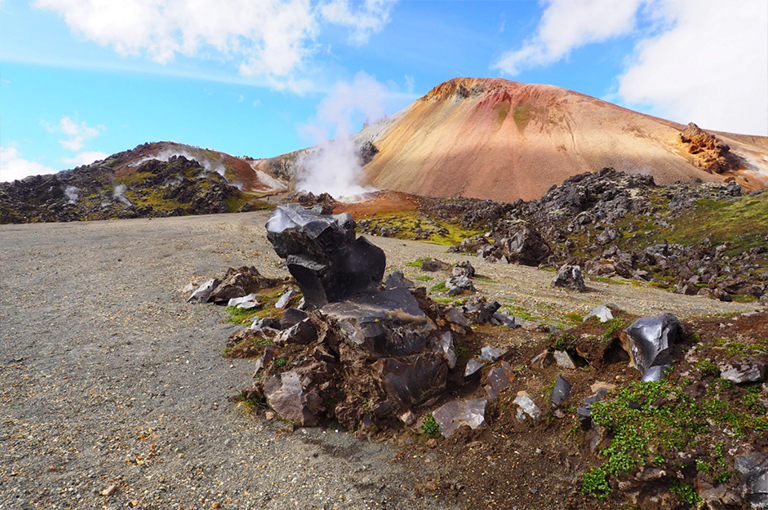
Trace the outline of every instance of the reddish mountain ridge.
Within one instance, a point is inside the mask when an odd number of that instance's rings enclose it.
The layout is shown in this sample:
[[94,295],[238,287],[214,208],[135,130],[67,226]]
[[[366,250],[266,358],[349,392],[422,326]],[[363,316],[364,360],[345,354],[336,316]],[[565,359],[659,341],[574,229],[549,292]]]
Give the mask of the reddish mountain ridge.
[[710,132],[632,111],[589,96],[554,86],[525,84],[499,79],[458,78],[443,83],[386,122],[372,125],[357,136],[373,140],[380,152],[365,167],[365,183],[375,187],[434,196],[463,196],[511,202],[519,198],[527,200],[540,198],[553,184],[560,184],[570,176],[609,167],[632,174],[651,174],[659,184],[697,178],[718,183],[733,178],[748,190],[768,187],[768,137],[737,135]]

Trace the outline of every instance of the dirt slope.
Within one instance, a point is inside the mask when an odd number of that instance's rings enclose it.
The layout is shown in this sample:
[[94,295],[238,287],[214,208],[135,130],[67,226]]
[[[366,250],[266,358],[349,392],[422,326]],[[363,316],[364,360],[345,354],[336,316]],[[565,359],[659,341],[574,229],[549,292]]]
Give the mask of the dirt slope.
[[651,173],[659,184],[697,178],[709,181],[721,181],[732,176],[749,189],[768,186],[768,158],[764,137],[719,134],[737,158],[738,166],[723,174],[711,174],[696,166],[699,155],[691,154],[679,135],[684,125],[638,113],[591,97],[554,86],[523,84],[500,79],[457,78],[442,84],[401,112],[385,131],[374,136],[379,153],[365,168],[368,183],[376,187],[436,196],[456,195],[505,201],[538,199],[551,185],[560,183],[570,176],[608,166],[631,173]]

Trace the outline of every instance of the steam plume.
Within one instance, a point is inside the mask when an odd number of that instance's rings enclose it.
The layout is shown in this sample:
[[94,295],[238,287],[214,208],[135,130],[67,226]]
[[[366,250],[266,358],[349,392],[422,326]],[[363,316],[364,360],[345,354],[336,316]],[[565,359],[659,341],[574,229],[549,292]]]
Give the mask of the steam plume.
[[328,193],[335,197],[346,197],[374,190],[359,185],[362,174],[362,168],[357,154],[355,141],[350,136],[352,123],[378,119],[383,115],[387,93],[386,87],[361,70],[354,78],[352,83],[338,82],[331,93],[321,101],[315,121],[299,128],[311,136],[318,148],[297,160],[297,189],[317,193]]

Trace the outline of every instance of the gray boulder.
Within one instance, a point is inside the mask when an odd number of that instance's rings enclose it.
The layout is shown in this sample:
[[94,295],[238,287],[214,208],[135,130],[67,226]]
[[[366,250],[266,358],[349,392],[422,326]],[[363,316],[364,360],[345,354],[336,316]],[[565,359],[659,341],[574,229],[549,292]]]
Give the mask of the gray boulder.
[[505,388],[509,386],[514,379],[514,372],[509,364],[505,362],[502,362],[499,367],[495,367],[490,370],[488,374],[488,384],[483,387],[487,395],[490,400],[496,400],[500,392]]
[[551,283],[553,287],[565,288],[570,290],[574,290],[580,292],[586,292],[587,288],[584,282],[582,271],[580,266],[576,265],[570,265],[566,264],[561,266]]
[[193,302],[206,303],[209,299],[212,292],[221,282],[218,278],[214,278],[205,282],[191,294],[187,300],[187,302]]

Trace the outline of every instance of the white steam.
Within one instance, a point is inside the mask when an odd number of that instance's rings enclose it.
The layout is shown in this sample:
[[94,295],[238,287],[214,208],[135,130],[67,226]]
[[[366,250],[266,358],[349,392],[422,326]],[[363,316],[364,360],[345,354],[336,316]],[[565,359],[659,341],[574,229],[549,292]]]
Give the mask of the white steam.
[[316,119],[308,124],[300,127],[301,131],[310,135],[318,148],[297,159],[297,189],[317,193],[328,193],[337,198],[361,194],[374,190],[360,185],[363,171],[359,161],[354,140],[350,135],[353,122],[371,121],[383,116],[387,91],[385,86],[361,70],[354,78],[352,83],[338,82],[331,93],[321,101]]
[[69,199],[69,204],[75,204],[79,197],[79,193],[80,189],[74,186],[67,186],[64,192],[65,196]]
[[202,156],[196,156],[185,150],[180,150],[166,149],[161,151],[156,155],[143,157],[129,166],[136,167],[147,161],[156,160],[163,162],[167,162],[174,157],[182,156],[189,160],[193,160],[198,162],[203,167],[206,172],[215,172],[224,177],[226,170],[223,164],[217,162],[215,165],[209,158]]
[[127,190],[127,185],[121,184],[116,186],[113,192],[113,200],[117,202],[118,201],[128,206],[132,205],[130,201],[126,198],[124,194]]

